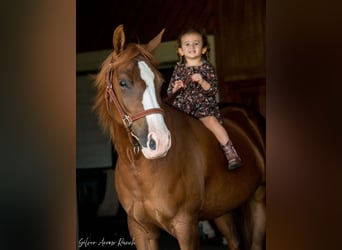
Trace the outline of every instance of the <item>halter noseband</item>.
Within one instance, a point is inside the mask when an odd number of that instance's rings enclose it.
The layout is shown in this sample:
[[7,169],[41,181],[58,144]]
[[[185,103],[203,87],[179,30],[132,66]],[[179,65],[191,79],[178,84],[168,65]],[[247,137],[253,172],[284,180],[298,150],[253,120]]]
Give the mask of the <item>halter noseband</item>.
[[111,116],[111,106],[109,105],[112,100],[116,108],[119,113],[120,117],[127,132],[130,141],[133,146],[134,153],[137,154],[139,153],[141,146],[139,143],[139,139],[137,135],[132,131],[132,124],[133,122],[151,114],[162,114],[164,113],[163,109],[159,108],[153,108],[139,112],[133,115],[129,115],[120,104],[116,95],[113,89],[112,80],[113,71],[112,64],[111,62],[106,72],[106,84],[107,84],[105,97],[107,109]]

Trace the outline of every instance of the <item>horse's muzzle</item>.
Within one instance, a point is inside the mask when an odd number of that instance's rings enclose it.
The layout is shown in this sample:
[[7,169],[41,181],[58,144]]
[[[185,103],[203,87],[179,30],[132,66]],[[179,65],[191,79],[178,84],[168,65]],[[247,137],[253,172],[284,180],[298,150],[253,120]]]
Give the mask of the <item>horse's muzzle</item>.
[[147,142],[146,147],[141,146],[143,147],[142,148],[141,150],[146,159],[154,159],[164,157],[168,152],[171,146],[171,136],[169,131],[168,130],[161,133],[155,132],[151,132],[148,134],[148,138]]

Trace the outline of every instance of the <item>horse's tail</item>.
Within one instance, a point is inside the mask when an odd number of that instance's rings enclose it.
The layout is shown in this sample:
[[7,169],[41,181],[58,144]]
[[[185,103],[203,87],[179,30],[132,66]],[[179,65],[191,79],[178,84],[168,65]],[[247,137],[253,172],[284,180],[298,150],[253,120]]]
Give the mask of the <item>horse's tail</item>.
[[252,222],[252,218],[250,210],[251,204],[248,201],[244,204],[234,212],[234,220],[237,227],[238,234],[240,238],[239,240],[240,244],[240,246],[239,244],[241,250],[249,250],[251,246],[252,240],[252,234],[253,234],[251,229],[253,224]]

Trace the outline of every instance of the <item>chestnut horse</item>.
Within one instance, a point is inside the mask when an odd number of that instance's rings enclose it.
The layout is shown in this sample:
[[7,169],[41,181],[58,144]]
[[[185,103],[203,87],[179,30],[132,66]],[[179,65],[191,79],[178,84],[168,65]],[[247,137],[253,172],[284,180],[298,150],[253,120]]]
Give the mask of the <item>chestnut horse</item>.
[[163,101],[160,94],[163,78],[157,70],[152,52],[159,45],[164,30],[147,44],[125,44],[125,36],[122,24],[115,29],[113,36],[114,51],[105,60],[96,78],[97,95],[95,101],[94,108],[98,114],[100,124],[104,130],[108,132],[115,146],[118,156],[115,174],[115,185],[120,203],[126,212],[129,232],[139,250],[157,250],[160,230],[164,230],[176,238],[181,250],[192,250],[199,249],[198,220],[213,219],[217,227],[227,240],[230,250],[240,249],[237,231],[233,221],[232,211],[241,206],[248,207],[249,215],[248,225],[249,239],[248,249],[262,249],[265,237],[265,139],[259,119],[247,110],[237,107],[222,110],[223,116],[230,115],[230,119],[224,119],[225,125],[243,161],[242,168],[231,171],[227,169],[227,161],[214,135],[197,120],[175,109]]

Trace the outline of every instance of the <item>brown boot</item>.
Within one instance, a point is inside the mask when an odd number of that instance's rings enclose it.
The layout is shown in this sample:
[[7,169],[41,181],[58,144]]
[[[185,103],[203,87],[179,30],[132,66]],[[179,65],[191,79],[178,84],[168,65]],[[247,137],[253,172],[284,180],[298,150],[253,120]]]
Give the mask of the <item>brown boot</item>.
[[222,148],[228,161],[228,168],[229,170],[233,170],[240,167],[241,165],[241,159],[238,155],[230,139],[226,144],[227,145],[221,145]]

